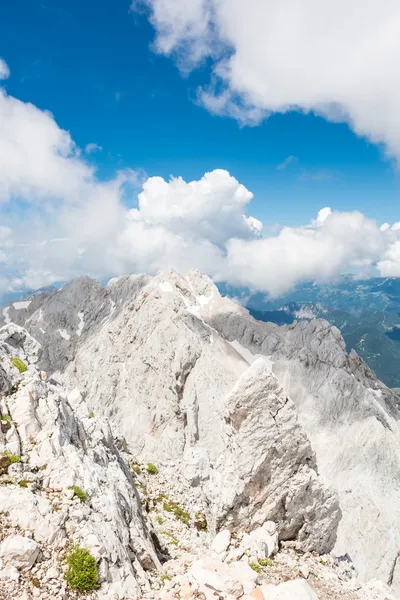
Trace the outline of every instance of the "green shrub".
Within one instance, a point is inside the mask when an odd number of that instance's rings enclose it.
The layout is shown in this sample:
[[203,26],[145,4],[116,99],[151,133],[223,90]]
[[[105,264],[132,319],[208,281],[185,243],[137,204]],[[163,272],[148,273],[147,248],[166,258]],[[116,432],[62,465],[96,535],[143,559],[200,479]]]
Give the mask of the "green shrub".
[[185,511],[176,503],[171,500],[165,500],[163,503],[163,508],[165,511],[173,513],[176,519],[180,520],[183,523],[188,526],[190,525],[190,520],[191,518],[189,513]]
[[81,488],[78,486],[74,485],[70,487],[74,492],[74,494],[78,497],[81,502],[85,502],[88,498],[88,494]]
[[157,475],[159,472],[158,468],[152,463],[148,463],[147,465],[147,469],[148,473],[152,474]]
[[267,558],[263,559],[259,559],[259,564],[264,567],[268,566],[272,566],[273,565],[273,561],[271,559]]
[[68,568],[65,575],[65,578],[69,586],[74,589],[84,592],[88,592],[92,591],[98,587],[98,568],[95,558],[86,550],[77,546],[75,546],[67,558],[67,562]]
[[250,562],[249,565],[255,572],[260,573],[261,571],[261,566],[254,562]]
[[157,515],[156,520],[159,525],[162,525],[164,523],[164,519],[160,516],[158,516]]
[[142,474],[141,473],[141,469],[139,465],[134,464],[132,465],[131,466],[132,471],[138,475]]
[[27,371],[27,367],[25,363],[20,359],[17,357],[13,357],[11,362],[19,371],[21,373]]
[[26,480],[22,480],[19,482],[19,486],[22,488],[27,488],[28,486],[28,481]]
[[95,414],[94,414],[93,410],[90,410],[89,417],[91,418],[95,418]]
[[172,576],[167,573],[161,575],[161,582],[164,583],[166,581],[168,581],[172,579],[171,577]]
[[18,456],[11,453],[11,452],[7,450],[2,453],[2,456],[7,458],[9,463],[9,465],[19,463],[21,462],[21,458]]

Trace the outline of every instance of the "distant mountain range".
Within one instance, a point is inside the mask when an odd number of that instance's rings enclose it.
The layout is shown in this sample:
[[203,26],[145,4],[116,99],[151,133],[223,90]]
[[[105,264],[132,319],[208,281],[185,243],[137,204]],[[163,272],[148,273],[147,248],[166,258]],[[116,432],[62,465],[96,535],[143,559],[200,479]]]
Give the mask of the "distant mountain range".
[[319,285],[307,283],[297,287],[285,296],[278,299],[271,299],[260,293],[251,294],[247,289],[234,289],[224,285],[220,286],[221,291],[240,300],[243,305],[247,307],[253,316],[259,320],[280,324],[289,324],[297,320],[309,320],[316,317],[324,318],[339,328],[344,338],[348,351],[354,348],[357,352],[388,386],[394,388],[400,388],[400,278],[375,278],[367,280],[355,280],[347,276],[334,284]]

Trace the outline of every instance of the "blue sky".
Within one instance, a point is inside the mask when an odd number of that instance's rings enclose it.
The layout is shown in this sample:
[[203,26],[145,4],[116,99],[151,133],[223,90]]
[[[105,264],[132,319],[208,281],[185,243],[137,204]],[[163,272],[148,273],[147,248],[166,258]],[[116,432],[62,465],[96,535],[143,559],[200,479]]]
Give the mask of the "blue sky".
[[132,11],[129,0],[15,0],[4,5],[0,22],[0,294],[37,288],[84,274],[102,278],[128,272],[199,268],[215,279],[277,295],[301,281],[327,281],[342,274],[400,276],[399,174],[400,146],[400,42],[396,27],[400,22],[400,4],[395,0],[372,3],[369,11],[363,10],[363,0],[354,0],[354,12],[348,13],[346,0],[306,1],[301,10],[295,0],[253,0],[250,6],[240,0],[142,0]]
[[[91,155],[105,178],[121,167],[142,168],[150,175],[180,175],[187,179],[199,179],[204,172],[217,168],[226,169],[256,195],[252,203],[252,214],[268,225],[279,223],[295,225],[313,217],[325,204],[339,210],[360,210],[380,222],[397,220],[400,187],[398,174],[393,162],[388,161],[380,148],[355,135],[346,124],[331,124],[321,117],[296,113],[272,116],[257,127],[242,127],[232,119],[213,115],[196,103],[196,90],[210,75],[206,66],[185,78],[170,59],[151,52],[154,32],[146,16],[129,12],[129,3],[124,0],[107,1],[103,0],[15,0],[3,6],[0,24],[0,53],[10,66],[12,77],[5,83],[9,94],[51,111],[62,128],[69,130],[77,144],[82,147],[91,142],[99,144],[104,150]],[[284,170],[276,169],[291,154],[299,159]]]

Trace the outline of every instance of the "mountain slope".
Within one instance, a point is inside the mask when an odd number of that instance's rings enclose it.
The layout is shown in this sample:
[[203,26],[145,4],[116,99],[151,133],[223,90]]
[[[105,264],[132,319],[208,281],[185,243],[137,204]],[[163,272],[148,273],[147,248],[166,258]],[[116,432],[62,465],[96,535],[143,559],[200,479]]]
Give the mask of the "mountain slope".
[[[44,363],[48,369],[59,370],[65,385],[82,388],[88,407],[110,419],[115,434],[124,436],[135,454],[143,460],[164,464],[173,479],[186,481],[203,502],[213,524],[230,528],[255,527],[268,517],[278,522],[280,540],[295,538],[303,547],[325,548],[333,544],[339,513],[333,496],[316,471],[337,491],[342,512],[335,549],[336,554],[349,554],[364,581],[376,576],[400,591],[397,557],[400,546],[400,485],[398,472],[400,437],[398,398],[379,381],[354,351],[349,356],[339,330],[322,319],[281,326],[255,321],[244,308],[221,296],[211,280],[194,271],[183,277],[171,271],[154,277],[117,278],[103,290],[92,282],[77,279],[41,305],[24,324],[33,334],[42,322],[59,329],[60,313],[70,340],[59,334],[42,337],[46,348]],[[86,311],[82,335],[77,336],[78,313]],[[46,302],[60,307],[47,315]],[[288,477],[280,478],[287,466],[290,485],[284,487]]]

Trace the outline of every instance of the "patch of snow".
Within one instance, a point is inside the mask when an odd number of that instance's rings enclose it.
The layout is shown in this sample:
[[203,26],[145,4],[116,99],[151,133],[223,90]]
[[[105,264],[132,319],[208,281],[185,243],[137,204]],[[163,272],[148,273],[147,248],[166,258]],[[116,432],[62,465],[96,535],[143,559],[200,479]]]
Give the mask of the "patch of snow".
[[3,309],[3,315],[5,320],[5,324],[7,324],[11,323],[11,317],[10,319],[8,312],[9,314],[9,306],[8,306]]
[[27,309],[31,303],[31,300],[27,301],[14,302],[13,305],[14,309],[16,310]]
[[69,341],[71,336],[69,335],[67,331],[63,329],[64,330],[59,329],[58,332],[62,338]]
[[161,291],[166,292],[172,292],[173,290],[173,288],[170,282],[160,282],[159,284]]
[[78,316],[80,320],[79,324],[78,325],[78,329],[76,330],[76,334],[79,338],[81,335],[85,324],[84,317],[84,313],[82,312],[78,312]]

